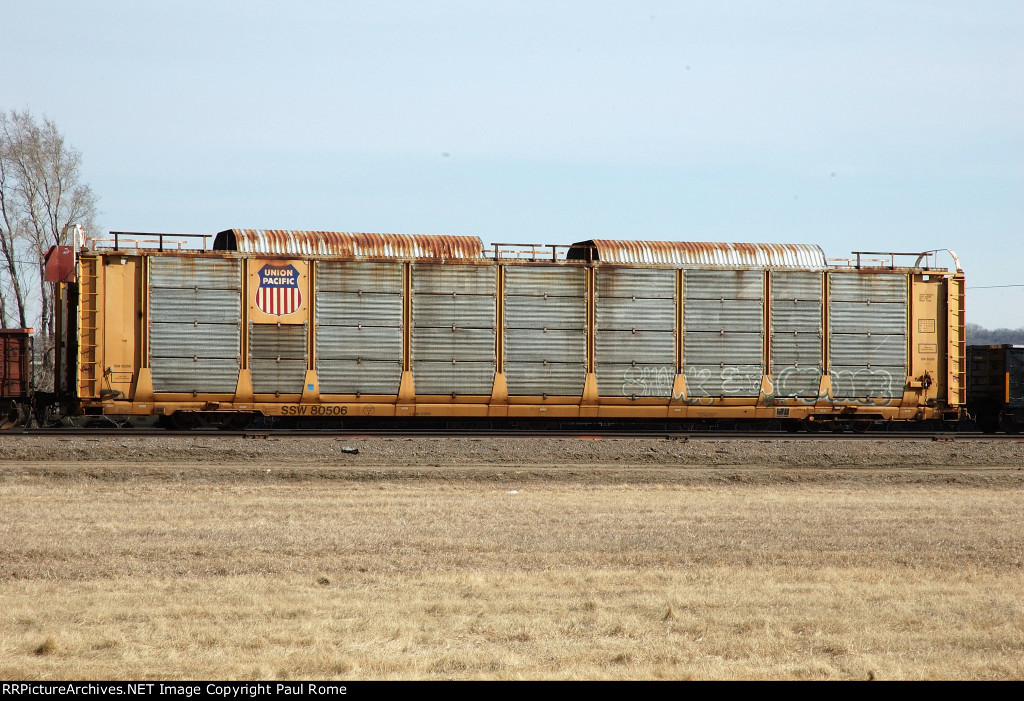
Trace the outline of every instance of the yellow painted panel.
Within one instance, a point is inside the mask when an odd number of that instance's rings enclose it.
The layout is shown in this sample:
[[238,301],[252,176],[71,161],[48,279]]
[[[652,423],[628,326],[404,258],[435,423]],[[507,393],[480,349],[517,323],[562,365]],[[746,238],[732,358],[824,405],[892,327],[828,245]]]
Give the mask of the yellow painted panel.
[[100,396],[127,399],[141,359],[136,342],[140,334],[140,318],[138,312],[140,259],[133,257],[105,257],[102,286],[103,302],[103,366],[101,371]]

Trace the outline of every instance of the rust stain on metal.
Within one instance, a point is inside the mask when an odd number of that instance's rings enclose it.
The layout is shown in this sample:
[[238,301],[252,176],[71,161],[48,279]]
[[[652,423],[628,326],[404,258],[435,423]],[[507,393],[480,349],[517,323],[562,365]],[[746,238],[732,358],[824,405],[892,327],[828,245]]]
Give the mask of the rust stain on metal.
[[573,244],[573,248],[591,249],[596,251],[595,259],[603,262],[622,264],[654,264],[680,266],[730,266],[771,267],[824,269],[826,265],[823,251],[819,246],[800,244],[766,244],[744,243],[592,240]]
[[484,256],[483,242],[477,237],[459,236],[386,234],[280,230],[234,230],[218,233],[216,246],[224,250],[236,250],[245,253],[351,257],[356,258],[403,258],[444,260],[455,259],[480,259]]

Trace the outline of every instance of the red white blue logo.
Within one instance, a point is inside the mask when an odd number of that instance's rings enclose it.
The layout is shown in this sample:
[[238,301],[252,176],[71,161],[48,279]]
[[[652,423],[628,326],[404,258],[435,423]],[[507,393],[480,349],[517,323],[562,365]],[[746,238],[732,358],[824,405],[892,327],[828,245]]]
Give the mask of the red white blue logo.
[[259,276],[260,282],[256,292],[256,305],[263,312],[270,315],[282,316],[294,313],[301,307],[302,301],[299,285],[299,271],[292,265],[281,265],[267,264],[260,269]]

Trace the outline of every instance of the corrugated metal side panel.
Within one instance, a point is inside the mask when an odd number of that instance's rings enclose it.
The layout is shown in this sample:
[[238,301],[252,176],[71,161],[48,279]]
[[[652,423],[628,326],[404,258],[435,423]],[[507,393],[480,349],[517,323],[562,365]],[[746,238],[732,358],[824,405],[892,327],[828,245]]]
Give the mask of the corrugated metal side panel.
[[484,362],[489,361],[494,364],[496,355],[494,333],[492,329],[442,328],[421,327],[415,330],[412,340],[412,355],[414,359],[428,361]]
[[773,370],[774,394],[778,397],[816,397],[820,389],[821,378],[823,374],[821,368],[814,365],[803,365],[785,364],[776,366]]
[[761,364],[751,365],[734,364],[725,366],[715,365],[687,364],[684,369],[688,397],[747,397],[759,395],[763,370]]
[[686,365],[713,365],[725,367],[733,365],[760,365],[763,357],[762,340],[761,334],[747,333],[687,332],[684,338],[684,359]]
[[907,295],[907,282],[905,274],[891,273],[829,273],[830,301],[861,301],[870,300],[874,302],[891,302],[906,303]]
[[307,366],[307,329],[305,325],[250,324],[250,356],[249,365],[252,377],[253,391],[258,394],[293,394],[302,392]]
[[415,390],[418,395],[454,394],[459,395],[490,395],[493,387],[495,362],[450,362],[413,360],[413,369]]
[[491,393],[496,365],[496,267],[492,265],[439,265],[419,264],[412,267],[412,367],[416,394],[438,394],[475,395]]
[[642,329],[656,331],[674,331],[676,320],[676,308],[675,301],[671,299],[638,299],[634,301],[628,298],[606,298],[597,299],[596,316],[597,341],[600,346],[602,334],[612,330],[623,330]]
[[780,369],[789,366],[813,366],[821,370],[821,337],[818,331],[812,332],[799,332],[795,334],[780,334],[773,337],[772,346],[773,368]]
[[555,328],[584,330],[586,318],[586,298],[520,296],[507,294],[504,300],[505,308],[505,329],[528,329]]
[[241,262],[236,260],[165,257],[155,256],[149,259],[149,353],[154,392],[227,394],[235,391],[240,367],[241,311]]
[[253,390],[257,394],[297,394],[302,392],[306,368],[306,360],[280,360],[265,358],[253,358],[250,362]]
[[456,327],[493,329],[495,324],[495,300],[493,296],[477,295],[459,295],[415,294],[413,298],[413,335],[415,336],[417,328],[432,327]]
[[773,300],[771,313],[773,334],[787,335],[795,331],[818,334],[819,340],[822,328],[821,301],[794,301],[786,299],[784,300]]
[[451,264],[446,265],[414,264],[412,268],[412,287],[414,293],[449,295],[456,293],[460,296],[465,295],[488,295],[493,297],[496,292],[496,265],[483,265]]
[[282,358],[304,360],[306,355],[307,328],[303,325],[250,324],[250,358]]
[[361,328],[350,326],[320,325],[317,330],[317,338],[318,358],[329,359],[359,359],[400,362],[402,357],[402,339],[401,328],[365,326]]
[[675,365],[675,334],[671,332],[645,331],[616,331],[604,331],[601,336],[600,354],[598,354],[597,369],[599,375],[606,364],[655,365]]
[[831,343],[833,366],[858,367],[866,367],[877,365],[905,367],[906,351],[906,340],[904,336],[873,334],[832,334]]
[[684,311],[684,319],[687,331],[732,331],[760,333],[763,323],[763,306],[760,300],[743,300],[693,299],[687,301]]
[[155,392],[232,394],[236,391],[240,364],[237,359],[173,358],[153,358],[151,366],[153,386]]
[[169,323],[216,323],[237,325],[240,321],[241,307],[241,298],[239,290],[214,290],[210,289],[195,291],[191,289],[171,288],[153,288],[150,294],[150,318],[155,321]]
[[831,273],[829,277],[830,293],[829,328],[830,370],[834,397],[838,399],[889,400],[902,398],[907,376],[907,280],[904,274],[867,274]]
[[224,324],[190,323],[152,323],[150,327],[150,344],[151,354],[156,358],[228,358],[237,359],[239,354],[239,337],[237,326]]
[[546,330],[538,329],[507,329],[505,354],[506,364],[510,361],[529,362],[554,362],[575,363],[585,368],[586,358],[586,333],[581,329],[573,330],[550,328]]
[[771,371],[775,395],[781,397],[817,397],[822,374],[822,276],[816,273],[772,271],[770,279],[772,293],[771,312]]
[[150,288],[161,288],[241,290],[241,266],[239,260],[232,260],[186,257],[169,257],[151,256],[149,262]]
[[321,394],[378,394],[393,395],[398,394],[402,372],[402,365],[400,361],[389,361],[343,358],[319,357],[316,362]]
[[830,309],[831,325],[833,333],[842,333],[865,334],[869,333],[905,335],[907,323],[907,307],[905,303],[874,302],[864,301],[853,302],[844,301],[842,302],[832,302]]
[[562,297],[581,298],[585,296],[585,269],[562,266],[505,265],[505,295],[540,297]]
[[586,367],[584,363],[538,362],[527,362],[506,360],[505,367],[507,381],[510,395],[521,395],[577,396],[582,394],[586,376]]
[[906,366],[882,367],[832,367],[831,372],[834,397],[838,399],[889,400],[902,398],[906,381]]
[[792,271],[771,271],[770,276],[773,303],[783,300],[791,300],[814,301],[818,303],[819,307],[823,298],[822,291],[823,280],[821,273]]
[[400,328],[402,323],[402,299],[400,294],[318,292],[316,299],[316,315],[318,326],[368,326]]
[[505,272],[504,324],[506,385],[511,396],[533,395],[582,396],[586,375],[586,299],[585,271],[581,269],[546,266],[507,266]]
[[402,294],[403,263],[397,263],[316,261],[317,288],[319,293],[329,292]]
[[764,272],[759,270],[685,270],[684,275],[684,299],[688,302],[693,299],[762,300],[764,289]]
[[676,271],[664,269],[598,268],[596,279],[596,300],[595,367],[599,395],[613,397],[670,397],[675,374],[676,304]]
[[757,270],[685,270],[684,274],[683,341],[683,361],[688,395],[693,396],[757,396],[760,391],[760,380],[762,372],[764,333],[764,312],[763,308],[764,272]]
[[393,263],[318,261],[317,265],[316,336],[316,366],[321,394],[397,394],[401,383],[403,342],[403,264]]
[[597,381],[599,395],[606,397],[629,397],[633,398],[650,397],[666,398],[671,396],[675,375],[675,365],[661,365],[653,364],[637,365],[621,363],[603,363],[597,367]]
[[598,268],[596,281],[597,295],[601,299],[611,297],[645,299],[664,299],[673,300],[675,296],[675,271],[668,269],[613,268]]

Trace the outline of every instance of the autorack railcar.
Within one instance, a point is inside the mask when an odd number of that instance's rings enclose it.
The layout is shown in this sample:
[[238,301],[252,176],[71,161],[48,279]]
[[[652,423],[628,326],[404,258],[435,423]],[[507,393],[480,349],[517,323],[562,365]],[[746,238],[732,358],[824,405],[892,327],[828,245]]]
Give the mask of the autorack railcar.
[[827,260],[818,245],[587,240],[566,246],[495,244],[488,248],[476,237],[233,229],[217,233],[211,248],[186,249],[174,235],[118,235],[52,256],[59,285],[58,391],[71,411],[88,415],[163,416],[169,424],[242,426],[256,416],[361,418],[365,421],[431,417],[574,420],[779,420],[788,428],[866,428],[872,421],[957,421],[965,404],[964,279],[961,267],[939,267],[937,254],[858,253],[843,261]]

